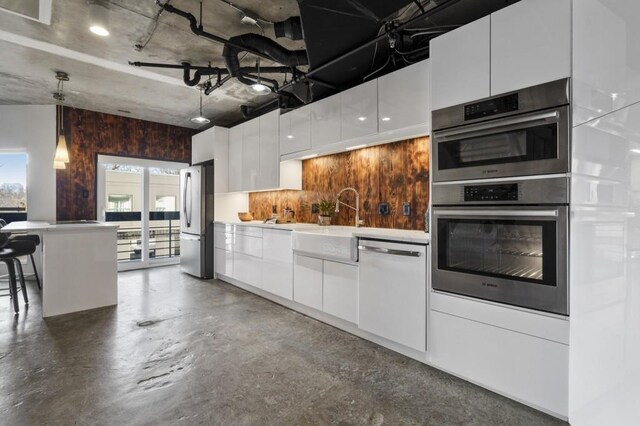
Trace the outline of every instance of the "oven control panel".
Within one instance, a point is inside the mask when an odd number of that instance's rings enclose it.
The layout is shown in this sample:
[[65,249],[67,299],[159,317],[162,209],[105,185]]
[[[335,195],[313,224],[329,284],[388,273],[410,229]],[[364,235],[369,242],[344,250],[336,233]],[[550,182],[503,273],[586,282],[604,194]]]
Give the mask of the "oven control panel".
[[517,92],[512,94],[474,103],[464,105],[464,121],[473,120],[509,112],[518,111],[519,107],[519,97]]
[[518,183],[510,183],[508,184],[496,184],[486,185],[464,186],[464,202],[475,201],[484,201],[488,202],[495,201],[518,201]]

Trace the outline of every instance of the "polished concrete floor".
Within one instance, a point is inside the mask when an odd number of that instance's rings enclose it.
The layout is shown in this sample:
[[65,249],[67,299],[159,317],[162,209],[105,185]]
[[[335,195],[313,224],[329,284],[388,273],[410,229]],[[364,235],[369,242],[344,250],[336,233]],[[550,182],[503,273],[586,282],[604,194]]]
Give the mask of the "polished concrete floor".
[[15,318],[9,307],[9,298],[0,298],[0,424],[118,424],[337,424],[532,425],[561,424],[558,420],[364,340],[348,334],[219,281],[200,281],[181,274],[176,266],[128,272],[119,274],[119,306],[42,320],[38,295],[32,290],[32,304]]

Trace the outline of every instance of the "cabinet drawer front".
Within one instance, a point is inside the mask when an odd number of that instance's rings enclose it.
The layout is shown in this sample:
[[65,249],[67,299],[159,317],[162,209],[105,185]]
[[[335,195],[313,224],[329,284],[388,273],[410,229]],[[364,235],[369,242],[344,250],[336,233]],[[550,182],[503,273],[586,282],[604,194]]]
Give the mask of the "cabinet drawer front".
[[214,263],[215,273],[227,276],[233,276],[233,253],[222,249],[216,248],[215,251]]
[[255,237],[259,237],[261,238],[263,234],[263,228],[241,225],[235,225],[235,233],[238,234],[251,236]]
[[220,249],[231,251],[233,248],[233,233],[219,232],[217,228],[214,233],[215,248]]
[[262,257],[262,238],[255,237],[246,235],[241,235],[235,234],[235,242],[233,248],[235,253],[240,253],[252,256],[261,259]]
[[261,289],[262,279],[262,273],[261,260],[255,257],[236,252],[233,255],[233,278],[234,278],[242,282]]

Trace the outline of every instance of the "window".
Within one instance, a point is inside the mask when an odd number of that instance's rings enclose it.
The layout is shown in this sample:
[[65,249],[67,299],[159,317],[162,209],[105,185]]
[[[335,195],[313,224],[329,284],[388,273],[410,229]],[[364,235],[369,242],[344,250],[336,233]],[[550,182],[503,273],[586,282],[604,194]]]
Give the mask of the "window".
[[0,153],[0,211],[16,211],[25,212],[27,208],[27,153]]
[[155,211],[176,211],[176,196],[162,196],[156,196],[155,205]]
[[108,194],[108,201],[107,212],[132,212],[132,204],[133,197],[132,195],[118,194]]

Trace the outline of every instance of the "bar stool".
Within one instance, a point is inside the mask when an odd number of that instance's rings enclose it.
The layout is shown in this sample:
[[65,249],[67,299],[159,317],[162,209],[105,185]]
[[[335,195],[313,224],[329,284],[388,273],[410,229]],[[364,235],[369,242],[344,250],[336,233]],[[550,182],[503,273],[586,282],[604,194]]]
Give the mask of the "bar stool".
[[16,271],[16,267],[19,274],[20,282],[20,291],[22,292],[25,305],[29,303],[22,269],[19,258],[33,253],[36,249],[35,243],[28,241],[16,241],[11,243],[8,235],[4,233],[0,233],[0,261],[5,263],[7,267],[9,278],[9,295],[13,303],[14,312],[17,314],[19,311],[19,307],[17,293],[18,293]]
[[[40,244],[40,236],[33,234],[28,234],[26,235],[15,235],[10,237],[10,242],[15,241],[30,241],[34,243],[36,247]],[[42,288],[33,254],[32,252],[29,256],[32,266],[37,285],[39,290],[43,289]],[[0,228],[1,228],[7,225],[6,221],[0,218]],[[24,273],[20,276],[24,279]],[[20,263],[20,269],[22,272],[22,267]]]

